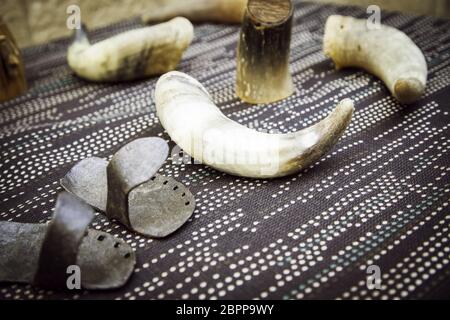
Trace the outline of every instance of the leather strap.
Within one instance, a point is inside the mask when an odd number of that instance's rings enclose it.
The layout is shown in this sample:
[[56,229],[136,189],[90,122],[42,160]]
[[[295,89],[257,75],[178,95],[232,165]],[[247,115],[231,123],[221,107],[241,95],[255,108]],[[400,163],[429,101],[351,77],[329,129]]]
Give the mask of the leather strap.
[[41,249],[39,259],[39,264],[34,279],[35,284],[46,287],[66,287],[67,269],[70,265],[75,265],[77,261],[78,250],[89,225],[94,216],[94,212],[92,208],[67,192],[63,192],[58,197],[53,218],[48,227]]
[[117,220],[132,229],[129,217],[128,202],[128,196],[129,192],[141,184],[150,180],[155,174],[165,161],[168,155],[168,145],[163,139],[152,137],[150,138],[143,138],[135,140],[121,148],[113,157],[109,163],[107,169],[107,179],[108,189],[106,214],[109,218]]

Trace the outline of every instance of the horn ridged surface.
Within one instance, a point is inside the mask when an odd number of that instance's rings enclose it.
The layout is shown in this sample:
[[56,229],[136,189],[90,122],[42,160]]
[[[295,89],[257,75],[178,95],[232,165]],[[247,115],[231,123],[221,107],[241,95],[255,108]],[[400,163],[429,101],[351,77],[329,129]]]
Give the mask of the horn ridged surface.
[[293,133],[281,134],[275,134],[259,132],[241,125],[225,116],[213,102],[207,91],[198,81],[187,75],[180,72],[173,71],[161,76],[157,83],[155,95],[157,114],[163,126],[171,137],[181,148],[195,159],[221,171],[240,176],[256,178],[269,178],[285,176],[300,171],[313,163],[334,146],[342,135],[350,122],[354,108],[351,99],[345,99],[323,120],[307,128]]
[[333,15],[328,18],[325,26],[324,43],[324,53],[331,58],[338,69],[346,67],[359,67],[379,77],[385,84],[396,99],[402,103],[410,103],[420,99],[425,89],[427,78],[427,65],[423,54],[413,41],[404,33],[392,27],[381,25],[369,27],[366,19],[357,19],[350,17]]
[[78,30],[74,41],[68,49],[68,64],[78,76],[93,81],[119,81],[136,79],[154,75],[159,75],[174,69],[178,65],[183,53],[190,44],[193,38],[193,27],[189,20],[181,17],[177,17],[167,22],[153,26],[127,31],[92,45],[90,44],[83,28]]

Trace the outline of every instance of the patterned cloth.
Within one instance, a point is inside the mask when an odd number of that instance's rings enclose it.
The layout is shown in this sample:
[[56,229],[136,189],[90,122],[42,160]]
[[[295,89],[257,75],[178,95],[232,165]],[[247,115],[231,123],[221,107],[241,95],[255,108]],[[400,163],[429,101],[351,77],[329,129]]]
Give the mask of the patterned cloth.
[[[197,200],[197,206],[193,216],[184,227],[166,239],[157,240],[140,237],[98,213],[91,227],[108,232],[127,241],[137,253],[136,269],[129,282],[121,289],[108,291],[54,292],[17,284],[0,284],[0,299],[53,299],[58,298],[157,299],[344,298],[440,298],[449,296],[450,154],[450,22],[430,17],[417,17],[394,13],[383,13],[381,22],[397,27],[409,35],[424,52],[430,69],[426,93],[420,101],[410,106],[402,106],[394,100],[380,80],[358,69],[336,71],[331,61],[322,54],[323,27],[327,17],[335,13],[365,18],[365,10],[349,7],[296,3],[292,42],[291,67],[297,93],[281,102],[254,106],[243,103],[234,94],[236,64],[235,60],[239,26],[200,24],[195,26],[195,39],[177,69],[196,78],[205,86],[224,113],[240,123],[261,130],[294,131],[310,125],[322,118],[345,96],[355,100],[356,112],[349,128],[333,151],[302,173],[276,180],[256,180],[233,177],[200,164],[177,164],[169,158],[160,173],[173,177],[190,188]],[[139,137],[160,136],[170,140],[158,121],[152,96],[157,77],[141,81],[111,84],[92,84],[75,77],[66,63],[67,39],[23,50],[30,87],[29,93],[0,105],[1,143],[0,220],[41,223],[50,219],[58,192],[62,191],[58,181],[76,163],[89,155],[108,158],[123,145]],[[140,25],[138,18],[91,32],[94,42]],[[367,268],[372,265],[379,266],[381,274],[381,289],[367,288]]]

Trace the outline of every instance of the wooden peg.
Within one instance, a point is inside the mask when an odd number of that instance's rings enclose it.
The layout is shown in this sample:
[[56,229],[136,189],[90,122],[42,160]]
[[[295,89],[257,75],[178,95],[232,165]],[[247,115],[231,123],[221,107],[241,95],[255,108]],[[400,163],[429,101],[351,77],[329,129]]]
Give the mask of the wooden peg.
[[6,24],[0,16],[0,102],[11,99],[25,92],[27,88],[26,79],[25,79],[23,63],[19,49],[16,42]]

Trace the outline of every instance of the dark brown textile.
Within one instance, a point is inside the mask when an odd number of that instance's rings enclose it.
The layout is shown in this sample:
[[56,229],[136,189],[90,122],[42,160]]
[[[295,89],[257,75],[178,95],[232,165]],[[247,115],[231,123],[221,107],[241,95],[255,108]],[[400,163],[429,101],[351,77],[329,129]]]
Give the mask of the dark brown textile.
[[[99,213],[90,227],[109,232],[125,240],[137,251],[137,267],[126,287],[112,291],[54,292],[17,284],[0,284],[0,299],[50,299],[61,298],[154,299],[325,298],[440,298],[449,296],[450,148],[450,22],[430,17],[419,17],[383,12],[382,22],[399,28],[411,37],[424,52],[429,68],[429,79],[426,93],[421,100],[410,106],[401,105],[394,100],[380,80],[360,70],[354,69],[336,71],[331,61],[322,54],[322,37],[325,18],[335,13],[365,18],[365,9],[296,3],[292,40],[291,65],[296,94],[275,104],[253,106],[240,102],[234,93],[236,63],[235,58],[239,26],[200,24],[195,26],[195,39],[177,69],[196,78],[206,87],[223,112],[240,123],[262,130],[292,131],[308,126],[322,118],[345,96],[355,99],[356,111],[350,127],[333,151],[303,173],[277,180],[254,180],[234,177],[198,164],[179,164],[169,159],[159,173],[173,177],[190,188],[197,200],[196,210],[185,226],[166,239],[152,240],[135,234]],[[157,118],[152,97],[157,77],[141,81],[112,84],[92,84],[77,78],[65,63],[68,39],[23,50],[30,89],[27,94],[0,105],[0,202],[0,219],[21,222],[45,222],[50,218],[58,192],[62,191],[58,181],[75,163],[88,156],[109,157],[123,145],[139,137],[158,136],[168,139]],[[99,40],[128,29],[139,27],[138,18],[92,32],[93,38]],[[367,288],[367,269],[371,265],[379,266],[381,274],[381,289]]]

